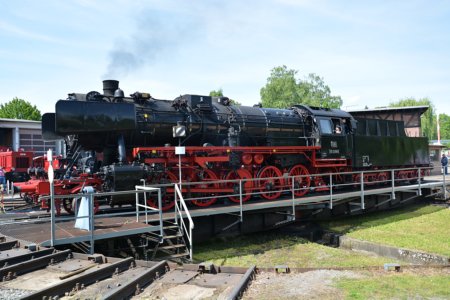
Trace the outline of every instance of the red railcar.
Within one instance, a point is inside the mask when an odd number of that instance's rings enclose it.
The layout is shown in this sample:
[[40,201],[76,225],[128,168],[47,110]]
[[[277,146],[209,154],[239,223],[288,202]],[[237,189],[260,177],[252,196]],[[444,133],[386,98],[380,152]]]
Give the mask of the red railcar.
[[32,164],[34,153],[33,151],[27,151],[21,150],[17,151],[13,151],[8,148],[4,147],[0,147],[0,166],[2,166],[5,172],[9,172],[14,171],[22,173],[26,173],[28,169]]

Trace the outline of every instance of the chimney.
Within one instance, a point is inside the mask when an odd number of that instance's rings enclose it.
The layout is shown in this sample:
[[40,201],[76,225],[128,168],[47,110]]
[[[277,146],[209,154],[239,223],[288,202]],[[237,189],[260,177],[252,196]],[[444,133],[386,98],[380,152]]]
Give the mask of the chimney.
[[114,92],[119,88],[119,81],[115,80],[104,80],[103,83],[103,91],[105,96],[114,96]]

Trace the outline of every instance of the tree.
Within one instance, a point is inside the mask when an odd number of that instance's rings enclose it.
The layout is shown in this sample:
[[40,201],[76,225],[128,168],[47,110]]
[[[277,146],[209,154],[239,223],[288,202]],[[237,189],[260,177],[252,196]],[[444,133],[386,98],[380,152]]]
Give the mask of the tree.
[[[220,89],[216,90],[212,90],[209,94],[209,96],[216,97],[224,97],[223,91],[221,87]],[[240,106],[241,104],[241,103],[235,100],[231,99],[230,100],[231,105]]]
[[437,128],[436,123],[437,125],[435,110],[433,105],[429,98],[422,98],[418,100],[412,97],[408,97],[410,98],[405,98],[400,100],[396,102],[393,102],[388,105],[391,107],[395,107],[418,106],[429,106],[428,110],[421,116],[421,123],[422,135],[427,136],[430,140],[437,139]]
[[223,91],[221,87],[220,89],[216,90],[212,90],[209,94],[209,96],[216,97],[223,97]]
[[7,103],[0,105],[0,118],[19,119],[32,120],[41,121],[41,114],[37,107],[32,105],[28,102],[22,99],[16,98]]
[[439,115],[440,135],[441,139],[448,140],[450,139],[450,116],[449,116],[445,114],[439,114]]
[[314,106],[332,108],[339,108],[342,104],[342,100],[340,96],[332,96],[330,88],[325,83],[323,78],[311,72],[304,80],[298,80],[296,77],[298,70],[289,69],[284,65],[273,68],[265,86],[260,91],[263,107],[284,108],[288,108],[296,104],[304,104]]
[[276,67],[271,70],[271,73],[267,80],[265,87],[261,88],[260,93],[263,107],[284,108],[290,107],[294,104],[298,104],[300,102],[300,98],[299,89],[297,83],[296,75],[298,71],[292,69],[288,69],[285,65]]

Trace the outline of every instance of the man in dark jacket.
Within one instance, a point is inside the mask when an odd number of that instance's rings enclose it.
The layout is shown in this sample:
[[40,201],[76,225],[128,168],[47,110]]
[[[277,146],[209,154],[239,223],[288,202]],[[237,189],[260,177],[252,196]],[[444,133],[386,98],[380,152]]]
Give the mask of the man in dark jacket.
[[443,152],[441,160],[441,164],[443,168],[443,170],[446,175],[448,174],[447,170],[448,164],[448,159],[444,153]]

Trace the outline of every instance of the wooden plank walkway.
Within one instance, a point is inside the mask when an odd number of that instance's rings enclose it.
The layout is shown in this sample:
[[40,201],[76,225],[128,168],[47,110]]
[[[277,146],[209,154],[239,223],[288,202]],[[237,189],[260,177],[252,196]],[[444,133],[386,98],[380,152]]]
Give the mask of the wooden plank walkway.
[[[119,217],[96,218],[94,229],[94,240],[106,239],[115,237],[131,235],[147,232],[155,231],[159,231],[160,227],[146,224],[143,222],[136,222],[135,216]],[[44,246],[50,246],[51,242],[51,227],[49,221],[40,221],[38,222],[19,222],[1,226],[0,231],[2,235],[9,236],[27,243],[35,243]],[[55,228],[55,245],[68,244],[86,241],[91,241],[91,232],[86,230],[75,228],[75,220],[69,221],[57,222]]]

